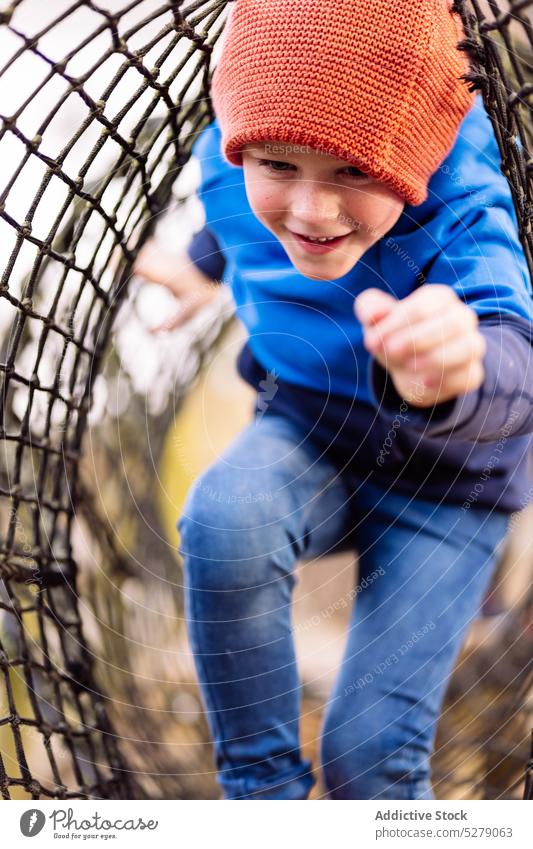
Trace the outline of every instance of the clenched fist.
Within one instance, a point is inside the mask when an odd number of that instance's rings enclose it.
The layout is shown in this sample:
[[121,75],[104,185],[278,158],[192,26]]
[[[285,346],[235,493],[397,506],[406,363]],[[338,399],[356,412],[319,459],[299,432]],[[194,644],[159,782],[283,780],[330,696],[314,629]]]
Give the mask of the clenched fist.
[[377,288],[368,288],[357,297],[354,304],[355,314],[363,326],[365,347],[388,372],[399,395],[412,406],[425,407],[451,399],[478,388],[484,380],[483,360],[487,343],[478,328],[479,320],[474,310],[464,303],[450,286],[437,284],[425,284],[401,300]]

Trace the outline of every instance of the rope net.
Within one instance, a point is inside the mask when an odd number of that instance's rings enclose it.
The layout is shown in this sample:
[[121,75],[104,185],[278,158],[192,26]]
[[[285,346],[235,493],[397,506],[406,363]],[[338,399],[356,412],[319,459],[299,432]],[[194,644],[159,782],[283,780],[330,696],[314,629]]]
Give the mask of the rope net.
[[[196,135],[213,117],[206,94],[212,51],[221,31],[225,2],[157,3],[140,0],[118,3],[79,2],[46,4],[17,0],[0,15],[3,32],[1,156],[9,156],[13,166],[0,195],[1,239],[5,263],[0,288],[2,338],[0,372],[0,423],[3,448],[0,499],[3,503],[0,558],[2,626],[0,648],[0,728],[10,729],[15,759],[0,758],[0,788],[5,799],[17,785],[33,798],[133,798],[134,789],[107,714],[105,699],[94,680],[92,656],[81,628],[76,564],[71,551],[72,523],[79,499],[79,463],[95,377],[100,370],[116,314],[126,294],[133,261],[167,203]],[[24,753],[32,732],[41,738],[49,765],[49,780],[36,780]],[[71,138],[65,138],[55,129],[74,98],[81,113]],[[21,74],[32,81],[21,93]],[[77,32],[75,46],[65,38]],[[52,104],[43,117],[41,103]]]
[[502,170],[510,184],[517,213],[520,237],[527,256],[529,268],[533,270],[533,30],[532,14],[533,3],[528,0],[514,0],[504,3],[493,0],[456,0],[453,7],[461,14],[466,36],[463,46],[469,56],[472,72],[469,76],[473,88],[482,91],[485,106],[491,120],[502,158]]
[[[49,5],[37,0],[15,0],[0,12],[1,65],[0,70],[0,244],[2,271],[0,286],[0,671],[0,787],[3,798],[136,798],[146,794],[133,776],[141,772],[111,717],[114,692],[101,686],[97,660],[83,623],[79,564],[73,552],[74,523],[78,512],[94,515],[80,475],[96,384],[112,342],[117,316],[129,293],[134,259],[179,190],[195,138],[214,117],[209,98],[209,83],[229,0],[158,1],[150,0],[59,0]],[[465,44],[472,58],[472,83],[481,90],[496,133],[518,213],[522,241],[533,270],[532,62],[531,1],[505,3],[457,2],[468,32]],[[517,634],[522,619],[517,615],[511,625],[503,667],[515,670],[511,683],[494,663],[486,673],[501,698],[488,731],[470,744],[486,753],[484,791],[487,797],[523,794],[533,799],[531,766],[526,780],[525,732],[530,726],[531,668]],[[107,538],[107,570],[120,569],[121,554]],[[520,717],[519,739],[501,737],[502,722],[514,723]],[[442,760],[443,792],[453,793],[450,763]],[[107,534],[96,518],[89,523],[95,536]],[[450,744],[447,750],[451,762],[462,755]]]

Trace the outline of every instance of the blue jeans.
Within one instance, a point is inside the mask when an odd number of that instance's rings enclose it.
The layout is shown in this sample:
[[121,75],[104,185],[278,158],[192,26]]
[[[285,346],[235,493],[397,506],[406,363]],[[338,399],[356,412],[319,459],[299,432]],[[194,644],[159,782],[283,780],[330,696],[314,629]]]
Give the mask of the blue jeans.
[[510,515],[478,505],[465,512],[459,506],[411,497],[361,480],[353,473],[342,473],[286,419],[278,414],[267,414],[247,426],[213,465],[194,483],[178,523],[184,568],[186,622],[205,712],[213,739],[217,778],[226,799],[306,799],[315,781],[309,761],[302,758],[299,739],[300,685],[292,633],[291,604],[297,562],[352,546],[359,554],[359,572],[344,656],[323,716],[319,758],[328,799],[433,799],[429,761],[446,686],[471,620],[477,616],[498,559],[498,549],[505,535]]

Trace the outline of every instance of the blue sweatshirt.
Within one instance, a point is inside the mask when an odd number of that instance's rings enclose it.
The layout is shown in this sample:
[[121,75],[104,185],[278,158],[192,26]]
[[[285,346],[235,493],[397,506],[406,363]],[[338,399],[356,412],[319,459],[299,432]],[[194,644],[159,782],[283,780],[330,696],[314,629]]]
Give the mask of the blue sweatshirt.
[[[206,273],[231,285],[238,315],[250,335],[237,361],[241,376],[258,390],[258,410],[281,413],[295,421],[343,468],[348,467],[362,478],[417,496],[461,504],[465,510],[480,503],[508,513],[524,507],[533,496],[533,302],[526,260],[517,235],[517,224],[509,186],[499,167],[501,160],[490,122],[480,97],[462,123],[454,147],[430,181],[428,201],[417,207],[407,205],[396,225],[361,258],[348,274],[333,281],[312,280],[297,273],[281,244],[255,217],[247,201],[242,170],[225,162],[220,151],[221,134],[216,120],[196,140],[192,151],[201,163],[201,184],[197,192],[205,208],[206,226],[192,241],[188,254]],[[367,287],[378,287],[403,299],[419,285],[448,284],[477,313],[487,344],[484,360],[485,378],[480,388],[428,408],[412,407],[398,395],[389,374],[364,347],[362,329],[353,311],[354,298]]]

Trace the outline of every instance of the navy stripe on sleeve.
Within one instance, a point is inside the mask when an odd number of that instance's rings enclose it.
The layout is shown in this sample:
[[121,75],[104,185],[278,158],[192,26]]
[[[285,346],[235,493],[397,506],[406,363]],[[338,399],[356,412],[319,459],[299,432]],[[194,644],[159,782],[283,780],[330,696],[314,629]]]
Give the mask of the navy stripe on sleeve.
[[217,241],[211,230],[206,225],[203,229],[194,234],[192,239],[187,248],[187,252],[190,258],[199,269],[207,276],[214,280],[221,280],[223,275],[226,263],[224,256],[220,249]]

